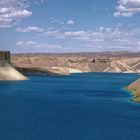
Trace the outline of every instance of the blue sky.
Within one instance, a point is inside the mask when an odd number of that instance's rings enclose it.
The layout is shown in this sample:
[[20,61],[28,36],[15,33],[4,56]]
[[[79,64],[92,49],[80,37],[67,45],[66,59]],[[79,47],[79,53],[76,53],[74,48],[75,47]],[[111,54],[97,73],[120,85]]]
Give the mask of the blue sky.
[[54,52],[58,53],[63,52],[76,52],[119,51],[140,51],[140,19],[140,0],[1,0],[0,3],[0,50],[9,50],[14,53],[29,52]]

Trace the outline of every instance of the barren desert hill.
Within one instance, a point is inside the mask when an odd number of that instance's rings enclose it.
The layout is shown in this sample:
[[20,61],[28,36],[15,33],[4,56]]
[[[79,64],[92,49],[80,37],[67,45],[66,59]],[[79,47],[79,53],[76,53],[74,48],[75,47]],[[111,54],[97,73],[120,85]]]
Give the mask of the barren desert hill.
[[29,54],[18,54],[12,55],[12,64],[19,69],[23,69],[23,67],[25,71],[32,70],[45,72],[45,71],[63,74],[74,72],[115,72],[134,73],[139,73],[140,71],[140,53],[124,52],[103,52],[101,53],[76,53],[50,54],[41,53]]

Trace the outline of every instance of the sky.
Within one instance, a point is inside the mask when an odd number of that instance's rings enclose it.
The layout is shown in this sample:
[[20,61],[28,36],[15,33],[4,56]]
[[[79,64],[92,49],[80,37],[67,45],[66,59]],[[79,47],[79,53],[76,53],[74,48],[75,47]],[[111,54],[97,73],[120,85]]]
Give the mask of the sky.
[[31,53],[35,52],[50,53],[79,52],[91,52],[114,51],[140,51],[140,0],[0,0],[0,50],[9,50],[13,53]]

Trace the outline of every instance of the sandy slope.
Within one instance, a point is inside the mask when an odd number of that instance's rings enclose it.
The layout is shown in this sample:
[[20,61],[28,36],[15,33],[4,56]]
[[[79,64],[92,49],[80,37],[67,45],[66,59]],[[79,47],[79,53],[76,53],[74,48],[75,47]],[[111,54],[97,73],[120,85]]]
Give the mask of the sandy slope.
[[56,55],[34,54],[22,54],[20,55],[16,55],[12,56],[12,62],[15,66],[19,67],[30,68],[39,68],[37,69],[44,68],[44,67],[48,70],[53,72],[54,68],[61,72],[62,69],[62,74],[64,71],[64,73],[68,71],[77,72],[112,72],[135,73],[139,73],[140,71],[140,57],[114,57],[92,56],[88,56],[66,55]]
[[129,91],[130,90],[134,95],[134,96],[133,100],[137,102],[140,102],[140,79],[137,80],[132,83],[127,87]]

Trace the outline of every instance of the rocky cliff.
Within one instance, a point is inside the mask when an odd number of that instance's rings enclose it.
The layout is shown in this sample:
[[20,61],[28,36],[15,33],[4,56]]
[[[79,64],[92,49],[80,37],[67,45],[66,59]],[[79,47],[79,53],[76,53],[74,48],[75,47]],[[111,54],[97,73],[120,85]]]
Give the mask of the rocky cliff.
[[134,95],[134,96],[133,100],[137,102],[140,102],[140,79],[137,80],[131,84],[127,87],[129,91],[130,90]]
[[91,56],[85,55],[81,56],[81,55],[58,55],[34,54],[22,54],[20,55],[13,55],[12,58],[12,63],[18,68],[23,68],[27,70],[28,69],[36,70],[53,72],[67,73],[74,72],[114,72],[133,73],[139,73],[140,71],[140,57],[134,57],[136,56],[131,57],[125,56],[127,57],[119,56],[120,57],[114,56],[116,57],[108,56],[104,56],[100,55],[96,56],[89,55]]

